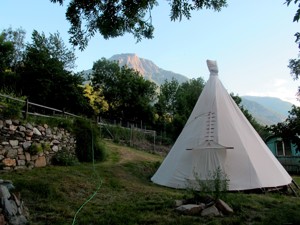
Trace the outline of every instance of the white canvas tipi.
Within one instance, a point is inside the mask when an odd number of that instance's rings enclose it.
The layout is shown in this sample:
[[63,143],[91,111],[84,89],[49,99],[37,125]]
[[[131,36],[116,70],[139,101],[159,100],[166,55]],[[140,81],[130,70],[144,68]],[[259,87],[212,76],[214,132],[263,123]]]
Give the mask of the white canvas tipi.
[[157,171],[151,179],[155,183],[165,186],[176,188],[185,188],[192,182],[199,179],[206,180],[216,169],[221,169],[228,179],[228,190],[244,190],[284,186],[291,183],[292,179],[283,167],[274,156],[225,89],[218,77],[218,69],[216,61],[207,60],[207,64],[210,72],[210,77],[205,86],[184,128],[170,151]]

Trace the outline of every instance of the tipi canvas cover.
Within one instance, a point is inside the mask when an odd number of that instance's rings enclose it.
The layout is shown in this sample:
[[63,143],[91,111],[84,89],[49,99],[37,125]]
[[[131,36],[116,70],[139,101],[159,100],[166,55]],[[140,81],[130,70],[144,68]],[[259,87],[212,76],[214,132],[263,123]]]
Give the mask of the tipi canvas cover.
[[239,108],[225,89],[218,77],[218,69],[216,61],[207,60],[207,64],[210,71],[210,77],[205,86],[184,128],[170,151],[157,171],[151,179],[155,183],[165,186],[176,188],[186,188],[191,183],[200,180],[206,180],[215,170],[220,170],[227,176],[228,182],[228,190],[244,190],[284,186],[290,184],[293,180],[274,156],[255,130],[248,121]]

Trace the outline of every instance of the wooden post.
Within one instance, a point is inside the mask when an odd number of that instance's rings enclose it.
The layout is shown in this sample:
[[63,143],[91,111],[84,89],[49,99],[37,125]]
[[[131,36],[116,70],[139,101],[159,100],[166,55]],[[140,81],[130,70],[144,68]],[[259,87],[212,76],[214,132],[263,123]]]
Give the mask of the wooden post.
[[26,99],[26,103],[25,110],[25,116],[24,116],[26,121],[27,118],[28,116],[28,110],[29,106],[27,105],[29,105],[29,101],[27,97]]

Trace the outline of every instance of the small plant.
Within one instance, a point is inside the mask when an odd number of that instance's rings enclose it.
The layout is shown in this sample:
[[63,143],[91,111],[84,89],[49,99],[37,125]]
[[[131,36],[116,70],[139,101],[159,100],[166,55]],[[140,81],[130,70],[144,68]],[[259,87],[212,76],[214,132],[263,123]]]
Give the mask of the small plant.
[[43,149],[42,144],[38,143],[34,143],[30,146],[29,151],[29,153],[33,155],[35,155],[43,152]]
[[228,190],[228,184],[229,180],[227,174],[222,171],[220,167],[219,167],[214,171],[212,172],[210,171],[207,176],[204,180],[200,178],[200,174],[194,171],[194,175],[195,181],[194,183],[189,182],[188,187],[188,189],[194,196],[197,199],[209,194],[209,195],[213,196],[214,199],[218,199],[222,197],[224,197]]
[[78,160],[75,155],[71,153],[64,148],[62,148],[62,150],[57,152],[53,158],[52,159],[52,163],[53,165],[68,166],[72,166],[78,164]]
[[43,142],[42,144],[41,142],[41,146],[43,150],[44,151],[50,151],[51,149],[50,143],[48,142]]

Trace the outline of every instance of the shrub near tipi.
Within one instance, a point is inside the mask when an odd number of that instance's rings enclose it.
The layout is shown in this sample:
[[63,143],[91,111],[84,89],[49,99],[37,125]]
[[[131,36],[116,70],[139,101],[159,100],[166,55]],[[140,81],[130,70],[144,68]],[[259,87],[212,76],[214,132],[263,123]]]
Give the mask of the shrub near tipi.
[[187,186],[200,181],[206,181],[216,170],[220,169],[225,174],[228,181],[228,190],[244,190],[285,186],[291,183],[292,179],[268,148],[225,89],[218,77],[218,69],[216,61],[207,60],[207,64],[210,72],[210,77],[195,106],[186,124],[169,153],[157,171],[151,179],[155,183],[166,186],[176,188],[187,188]]

